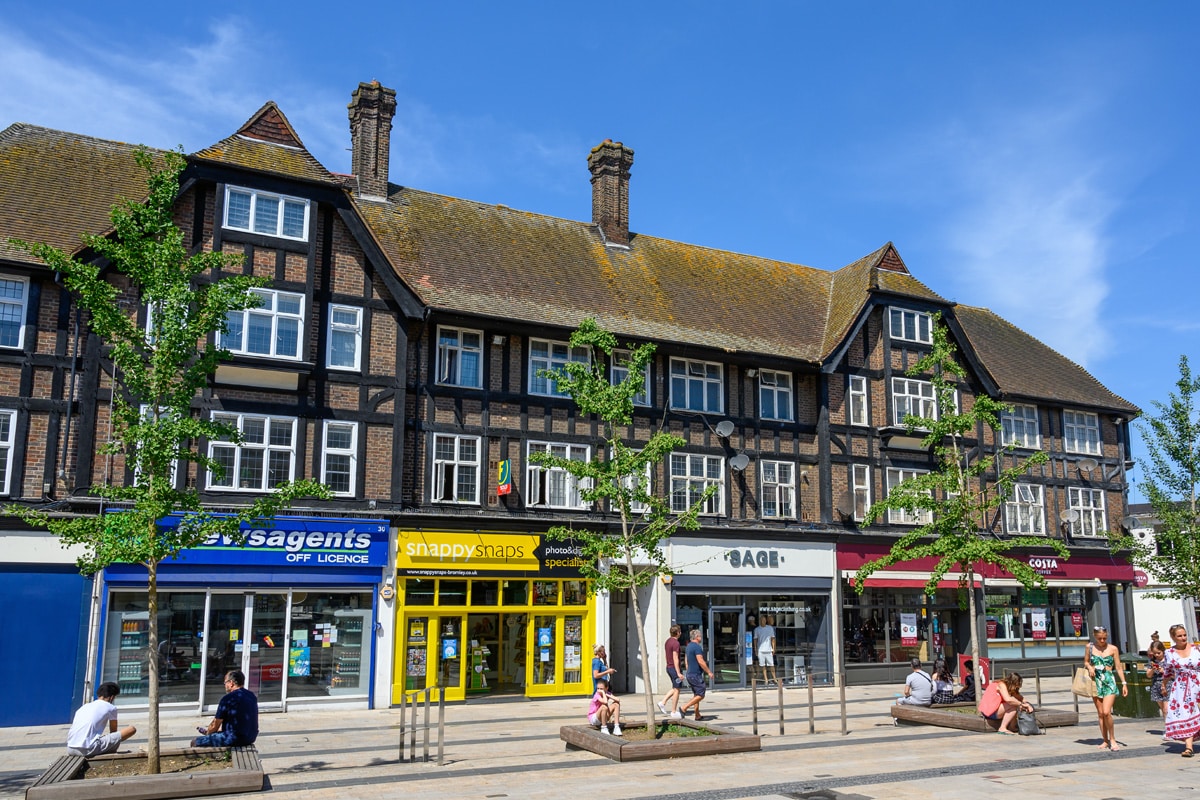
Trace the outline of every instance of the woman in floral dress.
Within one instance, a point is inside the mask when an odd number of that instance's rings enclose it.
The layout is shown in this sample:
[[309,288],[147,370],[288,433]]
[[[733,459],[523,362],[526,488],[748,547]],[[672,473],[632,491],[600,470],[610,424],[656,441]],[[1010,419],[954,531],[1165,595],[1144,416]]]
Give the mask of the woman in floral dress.
[[1165,726],[1166,734],[1170,739],[1183,741],[1186,746],[1181,756],[1188,758],[1193,757],[1193,739],[1200,731],[1200,651],[1189,642],[1186,628],[1182,625],[1171,626],[1170,633],[1174,646],[1167,651],[1163,664],[1163,687],[1169,694]]
[[1097,626],[1093,629],[1094,643],[1089,643],[1085,651],[1084,663],[1095,684],[1095,695],[1093,699],[1097,712],[1102,739],[1099,749],[1119,750],[1119,745],[1115,737],[1113,710],[1117,688],[1116,676],[1120,677],[1122,696],[1127,696],[1128,690],[1118,648],[1109,643],[1107,627]]

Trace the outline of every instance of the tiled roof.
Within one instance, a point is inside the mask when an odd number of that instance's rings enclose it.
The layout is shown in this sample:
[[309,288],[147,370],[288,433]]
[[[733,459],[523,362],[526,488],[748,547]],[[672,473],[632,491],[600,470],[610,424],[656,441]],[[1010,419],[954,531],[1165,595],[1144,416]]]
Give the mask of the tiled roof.
[[246,121],[236,133],[211,146],[192,154],[192,158],[306,181],[340,185],[341,181],[330,173],[319,161],[308,152],[290,124],[274,102],[268,102]]
[[573,328],[588,315],[619,335],[660,340],[750,354],[772,354],[814,363],[820,360],[832,273],[810,267],[684,244],[640,234],[633,236],[629,249],[604,245],[593,225],[395,187],[388,203],[365,201],[355,203],[401,277],[423,302],[436,308]]
[[81,246],[81,233],[102,234],[110,229],[110,209],[119,197],[140,200],[146,195],[146,174],[133,160],[137,145],[92,138],[17,122],[0,132],[0,257],[25,262],[33,260],[30,255],[8,244],[10,237],[45,243],[73,253]]
[[1135,405],[1111,392],[1082,367],[987,309],[957,304],[954,309],[954,315],[961,325],[971,346],[1000,389],[1001,398],[1031,398],[1048,400],[1068,405],[1074,404],[1124,411],[1131,414],[1140,413]]

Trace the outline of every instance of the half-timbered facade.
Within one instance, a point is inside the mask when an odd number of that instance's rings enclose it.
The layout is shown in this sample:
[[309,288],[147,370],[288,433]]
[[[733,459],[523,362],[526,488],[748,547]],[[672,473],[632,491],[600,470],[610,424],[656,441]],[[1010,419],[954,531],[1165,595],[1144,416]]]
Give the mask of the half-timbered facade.
[[[211,675],[229,663],[244,664],[265,702],[286,706],[332,698],[385,703],[438,681],[452,698],[504,690],[536,695],[589,692],[591,645],[606,643],[621,676],[639,674],[627,598],[591,596],[570,547],[543,538],[550,525],[614,526],[612,510],[583,503],[571,475],[532,464],[530,453],[546,450],[578,460],[603,457],[600,428],[538,371],[588,356],[567,344],[571,331],[588,315],[629,343],[658,345],[627,438],[635,446],[661,426],[688,442],[649,477],[655,490],[680,509],[708,485],[718,487],[697,530],[668,544],[673,580],[646,589],[649,639],[660,641],[671,623],[704,628],[721,685],[746,681],[745,639],[764,616],[775,619],[782,674],[788,681],[849,671],[880,678],[897,661],[966,651],[971,634],[951,591],[920,595],[929,564],[882,572],[859,596],[847,576],[918,521],[899,514],[865,526],[865,509],[899,481],[932,465],[900,420],[931,405],[929,384],[904,372],[929,347],[933,312],[942,313],[969,372],[959,402],[984,392],[1011,404],[1000,435],[1022,455],[1040,449],[1051,455],[988,525],[991,534],[1061,536],[1072,549],[1071,569],[1033,552],[1050,588],[1026,593],[1006,575],[985,576],[986,640],[995,659],[1074,658],[1092,621],[1127,631],[1126,566],[1109,557],[1104,534],[1123,517],[1130,405],[1075,364],[983,308],[950,303],[915,278],[891,243],[842,269],[826,270],[669,241],[630,230],[631,149],[607,140],[590,153],[592,220],[571,221],[425,192],[389,181],[389,136],[396,97],[378,84],[361,84],[350,102],[353,175],[333,175],[310,155],[278,107],[269,102],[230,137],[190,156],[176,219],[194,247],[244,254],[244,271],[271,279],[258,307],[231,319],[219,342],[232,353],[193,407],[239,425],[244,442],[196,442],[228,466],[224,475],[180,474],[214,508],[231,507],[292,477],[314,477],[330,485],[336,499],[296,510],[313,538],[271,563],[266,543],[249,557],[222,552],[167,571],[178,608],[166,622],[193,635],[168,638],[169,702],[208,705]],[[92,446],[105,440],[109,368],[52,277],[17,250],[0,244],[0,288],[15,312],[0,316],[0,423],[9,411],[9,497],[81,513],[102,513],[84,494],[98,480],[133,477]],[[102,232],[114,197],[140,190],[128,146],[17,124],[0,134],[0,152],[26,172],[0,175],[0,235],[67,243],[81,231]],[[89,678],[120,677],[122,645],[137,649],[138,570],[115,568],[105,574]],[[373,525],[360,554],[343,543]],[[3,319],[25,320],[9,346]],[[976,446],[994,449],[993,432],[980,430]],[[607,366],[616,379],[626,374],[619,358]],[[129,296],[130,314],[153,313]],[[127,664],[132,689],[141,673]]]

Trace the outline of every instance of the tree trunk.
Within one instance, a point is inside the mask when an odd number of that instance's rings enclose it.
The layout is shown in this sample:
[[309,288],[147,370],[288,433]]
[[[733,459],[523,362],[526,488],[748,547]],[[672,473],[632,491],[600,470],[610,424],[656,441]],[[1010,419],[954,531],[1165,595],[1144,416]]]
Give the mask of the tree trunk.
[[[976,699],[977,703],[982,697],[982,691],[984,683],[982,679],[984,674],[980,651],[979,642],[981,635],[976,598],[974,591],[974,583],[975,571],[972,564],[968,568],[969,615],[971,627],[971,655],[974,666]],[[986,633],[986,620],[982,630]]]
[[635,617],[635,626],[637,632],[642,675],[644,686],[644,697],[646,709],[647,730],[652,732],[656,723],[654,713],[654,696],[650,676],[647,647],[643,623],[643,617],[638,596],[633,563],[629,547],[625,547],[626,565],[630,578],[630,594]]
[[147,565],[148,571],[148,611],[149,615],[148,642],[149,685],[148,689],[147,754],[146,774],[160,774],[159,719],[159,677],[158,626],[157,563],[152,562]]

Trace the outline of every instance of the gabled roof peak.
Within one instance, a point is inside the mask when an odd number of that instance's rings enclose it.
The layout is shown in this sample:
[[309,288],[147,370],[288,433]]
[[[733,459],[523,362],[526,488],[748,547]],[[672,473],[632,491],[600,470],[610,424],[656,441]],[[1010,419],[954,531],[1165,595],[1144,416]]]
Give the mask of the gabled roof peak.
[[268,101],[257,111],[238,129],[236,134],[270,143],[299,148],[305,147],[286,117],[274,101]]

